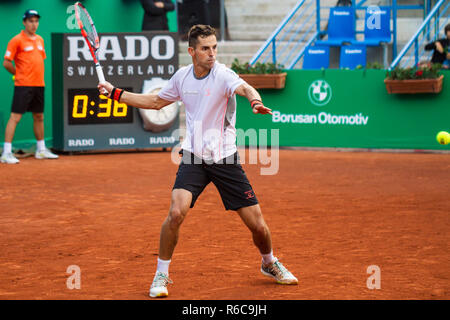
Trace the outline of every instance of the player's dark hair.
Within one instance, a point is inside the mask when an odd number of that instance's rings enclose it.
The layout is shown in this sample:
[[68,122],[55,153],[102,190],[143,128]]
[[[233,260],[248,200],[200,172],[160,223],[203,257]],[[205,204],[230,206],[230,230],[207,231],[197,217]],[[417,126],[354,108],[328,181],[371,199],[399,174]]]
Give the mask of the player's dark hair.
[[188,33],[188,41],[189,47],[195,48],[198,42],[199,37],[204,38],[205,38],[212,35],[216,36],[216,30],[212,27],[208,25],[206,25],[198,24],[191,27]]
[[447,32],[450,32],[450,23],[446,25],[444,31],[445,29],[445,35],[447,35]]

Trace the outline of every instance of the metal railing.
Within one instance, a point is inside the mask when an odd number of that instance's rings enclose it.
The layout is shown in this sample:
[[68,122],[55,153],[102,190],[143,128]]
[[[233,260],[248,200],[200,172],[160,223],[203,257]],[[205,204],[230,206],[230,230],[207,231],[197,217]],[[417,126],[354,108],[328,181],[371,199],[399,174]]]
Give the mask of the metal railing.
[[[449,21],[449,16],[450,0],[439,0],[431,10],[411,39],[407,43],[396,57],[391,64],[389,69],[393,69],[402,62],[402,67],[408,67],[412,61],[412,57],[414,57],[414,65],[418,65],[421,57],[429,59],[430,54],[424,54],[424,45],[425,41],[429,41],[432,39],[437,40],[439,33]],[[415,53],[407,55],[412,48]],[[434,29],[433,38],[431,35],[433,28]],[[435,28],[430,27],[431,23]],[[409,58],[404,59],[405,55]]]
[[[271,58],[273,64],[282,64],[287,69],[293,69],[299,62],[304,55],[307,47],[312,44],[321,36],[327,33],[323,30],[320,23],[328,20],[328,14],[323,14],[322,10],[329,14],[330,6],[320,6],[320,0],[300,0],[286,16],[252,58],[249,65],[253,65],[258,61],[266,62]],[[424,0],[423,5],[419,4],[405,5],[398,5],[397,0],[388,1],[392,11],[392,49],[393,57],[397,57],[397,10],[423,10],[424,18],[431,13],[431,0]],[[364,5],[368,0],[352,1],[355,11],[364,11],[369,7]],[[429,24],[427,24],[423,34],[429,34]],[[365,32],[362,30],[356,30],[356,18],[355,21],[355,28],[357,35]],[[315,23],[310,22],[315,19]]]
[[[299,0],[297,3],[273,32],[252,58],[249,65],[255,64],[260,58],[265,63],[271,56],[273,64],[282,64],[290,69],[298,55],[293,57],[291,56],[296,52],[303,52],[305,47],[298,49],[306,39],[306,43],[310,43],[316,39],[319,33],[314,29],[313,17],[315,19],[315,12],[316,8],[314,4],[317,0]],[[269,51],[269,46],[272,49]]]

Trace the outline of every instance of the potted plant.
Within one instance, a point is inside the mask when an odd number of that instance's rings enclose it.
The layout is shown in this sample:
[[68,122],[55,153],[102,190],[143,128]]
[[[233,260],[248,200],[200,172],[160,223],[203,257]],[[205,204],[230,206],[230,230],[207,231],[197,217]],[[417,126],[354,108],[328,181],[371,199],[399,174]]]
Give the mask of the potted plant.
[[442,90],[443,78],[444,76],[439,73],[441,66],[440,64],[433,64],[431,65],[423,65],[418,67],[404,68],[399,68],[399,67],[387,72],[386,78],[384,81],[388,93],[412,94],[419,93],[438,93]]
[[283,71],[283,66],[279,64],[277,65],[270,63],[263,63],[257,62],[253,67],[247,62],[241,64],[238,59],[235,59],[232,64],[231,69],[236,72],[239,76],[249,84],[255,88],[260,89],[274,88],[275,89],[281,89],[285,87],[285,81],[287,73]]

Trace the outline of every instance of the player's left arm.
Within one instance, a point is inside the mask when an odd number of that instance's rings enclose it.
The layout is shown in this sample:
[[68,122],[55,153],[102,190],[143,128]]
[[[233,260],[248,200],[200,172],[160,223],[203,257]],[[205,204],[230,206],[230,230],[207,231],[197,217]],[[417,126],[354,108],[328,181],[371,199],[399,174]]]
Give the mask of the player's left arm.
[[265,107],[263,103],[260,95],[257,90],[245,82],[236,88],[235,93],[248,99],[253,111],[253,113],[258,114],[272,114],[272,110],[269,108]]

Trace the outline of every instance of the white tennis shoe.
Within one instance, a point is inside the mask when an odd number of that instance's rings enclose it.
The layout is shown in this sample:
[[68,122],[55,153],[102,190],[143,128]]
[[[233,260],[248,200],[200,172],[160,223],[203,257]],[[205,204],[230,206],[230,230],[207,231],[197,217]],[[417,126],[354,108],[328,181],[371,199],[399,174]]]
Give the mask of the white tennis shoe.
[[40,151],[36,151],[35,156],[36,159],[58,159],[59,157],[59,156],[51,152],[49,149],[45,148],[44,150]]
[[287,284],[291,285],[294,284],[294,285],[298,284],[298,279],[281,264],[277,258],[273,263],[268,265],[264,265],[264,263],[262,263],[261,268],[261,272],[266,276],[273,278],[280,284]]
[[167,297],[168,295],[167,285],[172,283],[174,282],[168,277],[168,275],[162,272],[156,272],[153,282],[150,288],[150,294],[149,292],[150,297],[155,298]]
[[1,163],[14,164],[18,164],[20,161],[11,153],[3,153],[0,159]]

